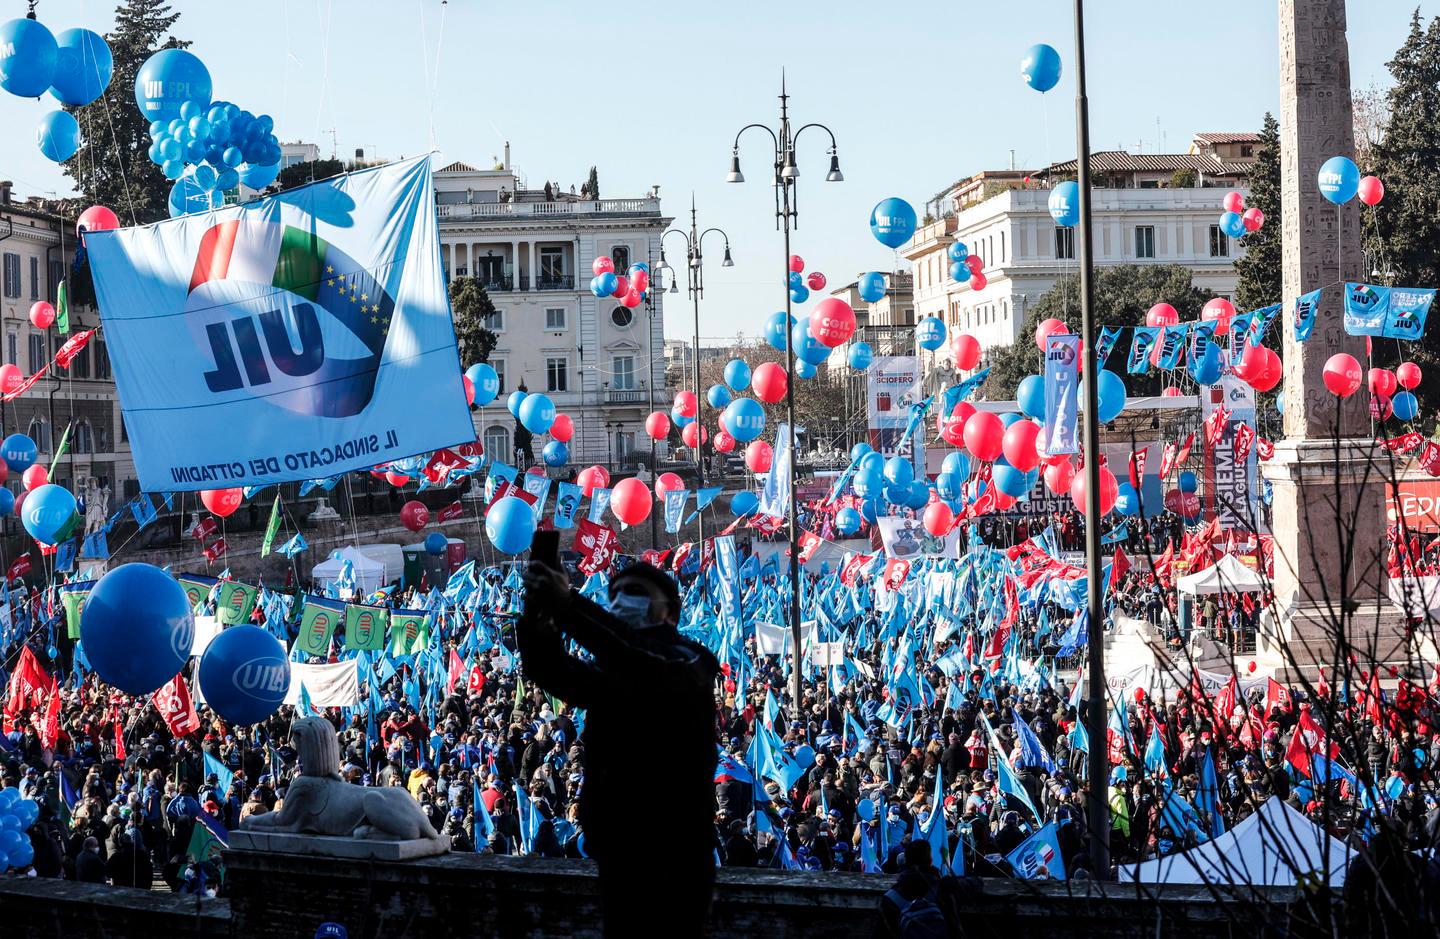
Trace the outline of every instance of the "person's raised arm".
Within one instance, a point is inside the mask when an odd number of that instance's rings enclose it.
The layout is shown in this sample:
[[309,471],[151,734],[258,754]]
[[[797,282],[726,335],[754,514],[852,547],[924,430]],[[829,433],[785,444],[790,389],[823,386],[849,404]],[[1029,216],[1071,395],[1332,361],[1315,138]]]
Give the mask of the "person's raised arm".
[[568,585],[558,584],[547,575],[526,575],[527,590],[522,614],[516,625],[516,636],[523,671],[549,693],[571,704],[587,708],[601,694],[600,677],[594,666],[578,661],[566,652],[563,639],[555,622],[555,614],[566,612]]

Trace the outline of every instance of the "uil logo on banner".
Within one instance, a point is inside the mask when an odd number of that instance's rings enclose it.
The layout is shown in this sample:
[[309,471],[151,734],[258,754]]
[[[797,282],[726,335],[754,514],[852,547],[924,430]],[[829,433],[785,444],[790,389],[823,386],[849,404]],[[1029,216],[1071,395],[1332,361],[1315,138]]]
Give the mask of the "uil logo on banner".
[[309,626],[309,642],[314,647],[319,647],[327,644],[330,634],[334,627],[330,612],[320,611],[312,615]]
[[288,690],[290,682],[290,669],[284,659],[273,656],[263,656],[247,661],[235,670],[232,676],[232,681],[237,691],[246,696],[263,701],[272,701],[276,696],[283,697]]

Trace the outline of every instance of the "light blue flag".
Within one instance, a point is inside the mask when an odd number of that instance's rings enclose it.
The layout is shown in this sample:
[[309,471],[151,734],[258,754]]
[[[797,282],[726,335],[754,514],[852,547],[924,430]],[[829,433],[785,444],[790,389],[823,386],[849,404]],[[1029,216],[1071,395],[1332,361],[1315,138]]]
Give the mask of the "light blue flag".
[[1056,768],[1054,762],[1032,729],[1015,712],[1012,723],[1016,738],[1016,748],[1012,753],[1011,758],[1017,766],[1025,766],[1040,767],[1053,774]]
[[526,473],[523,482],[523,489],[536,497],[536,501],[532,507],[537,521],[542,517],[544,511],[552,481],[549,477],[531,473]]
[[[1213,838],[1224,834],[1225,826],[1221,809],[1219,787],[1213,759],[1207,749],[1199,768],[1199,785],[1196,798],[1198,810],[1209,815],[1209,836]],[[1325,754],[1315,754],[1322,757]]]
[[278,552],[288,558],[292,558],[296,555],[308,549],[308,544],[301,533],[297,533],[277,549]]
[[583,488],[573,483],[560,481],[557,487],[556,504],[553,517],[555,527],[561,529],[569,529],[575,526],[574,517],[583,495]]
[[485,483],[484,493],[487,504],[494,500],[500,482],[514,483],[519,471],[514,467],[504,463],[496,461],[491,464]]
[[155,521],[158,516],[156,509],[150,496],[145,493],[140,493],[130,504],[131,511],[138,527],[142,529]]
[[1046,409],[1044,427],[1047,442],[1047,452],[1054,454],[1066,454],[1078,452],[1078,395],[1079,373],[1076,368],[1079,357],[1079,337],[1070,335],[1054,335],[1047,338],[1043,386]]
[[1042,818],[1008,761],[1003,755],[999,740],[984,713],[979,716],[989,738],[992,751],[996,755],[997,775],[997,784],[1000,791],[1008,796],[1012,796],[1021,804],[1028,808],[1037,822]]
[[665,527],[666,532],[671,534],[678,533],[680,528],[685,505],[689,495],[688,490],[681,489],[677,490],[667,490],[664,495],[663,507]]
[[473,423],[465,400],[440,254],[437,215],[428,156],[354,172],[255,201],[185,215],[147,226],[90,233],[86,243],[103,323],[142,490],[181,491],[284,482],[359,470],[473,437]]
[[597,487],[592,490],[591,501],[588,518],[592,523],[603,524],[604,514],[610,503],[611,495],[611,489]]
[[944,871],[946,867],[945,853],[948,847],[948,840],[946,826],[944,821],[943,792],[944,772],[937,772],[935,789],[930,814],[925,825],[921,826],[921,833],[930,846],[932,855],[932,861],[938,870]]
[[1058,830],[1054,822],[1049,822],[1016,847],[1006,858],[1017,876],[1023,879],[1035,879],[1040,876],[1042,866],[1049,874],[1050,878],[1060,880],[1068,879],[1058,839]]
[[686,518],[685,523],[688,524],[696,519],[705,508],[709,506],[722,491],[723,487],[705,487],[696,492],[697,505],[694,511]]
[[482,797],[482,791],[478,782],[473,782],[473,813],[475,841],[477,848],[495,832],[495,826]]
[[217,776],[220,796],[222,801],[229,790],[235,774],[220,760],[210,752],[203,752],[206,775],[213,774]]
[[781,423],[778,428],[771,469],[766,478],[761,494],[759,510],[761,514],[781,518],[787,517],[791,500],[790,485],[790,470],[793,460],[792,436],[789,425]]
[[1158,722],[1152,723],[1150,735],[1144,755],[1144,762],[1146,771],[1160,777],[1169,777],[1169,770],[1163,740],[1160,734]]

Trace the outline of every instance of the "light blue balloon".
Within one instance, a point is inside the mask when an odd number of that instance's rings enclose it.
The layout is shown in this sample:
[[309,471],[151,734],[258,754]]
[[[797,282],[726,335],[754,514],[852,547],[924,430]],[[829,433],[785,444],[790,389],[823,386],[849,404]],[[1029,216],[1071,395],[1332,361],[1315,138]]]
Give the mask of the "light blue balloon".
[[179,116],[183,121],[187,122],[204,112],[204,108],[198,101],[192,100],[185,100],[180,103]]
[[24,840],[24,836],[18,831],[13,829],[4,829],[0,831],[0,849],[7,853],[18,849]]
[[109,46],[99,34],[86,29],[72,28],[63,31],[56,36],[57,54],[50,94],[64,105],[81,106],[95,101],[109,85],[113,71],[113,57]]
[[671,422],[678,428],[682,429],[695,421],[695,417],[681,414],[677,406],[672,406],[670,413]]
[[1347,157],[1335,156],[1325,161],[1320,168],[1317,179],[1319,189],[1323,197],[1334,204],[1341,205],[1347,202],[1357,194],[1360,177],[1360,173],[1356,164]]
[[550,440],[542,450],[542,458],[547,466],[556,467],[565,465],[569,460],[569,453],[567,444],[557,440]]
[[906,506],[911,498],[910,486],[899,486],[892,484],[888,484],[883,487],[882,494],[885,501],[891,505]]
[[1079,222],[1079,188],[1077,182],[1071,180],[1060,183],[1052,189],[1048,202],[1049,212],[1057,224],[1066,227],[1074,227]]
[[172,679],[189,659],[194,639],[194,623],[190,601],[176,580],[160,568],[141,563],[128,563],[115,568],[104,575],[88,595],[81,618],[81,639],[86,657],[100,678],[129,695],[148,695]]
[[1017,387],[1016,396],[1017,403],[1023,413],[1027,416],[1037,420],[1043,420],[1045,416],[1045,391],[1043,378],[1038,375],[1031,375],[1021,380]]
[[229,146],[224,149],[222,155],[223,162],[228,166],[233,168],[238,166],[244,162],[243,155],[240,149],[233,146]]
[[865,499],[861,504],[860,509],[862,516],[867,523],[874,524],[880,513],[880,507],[877,500],[871,499]]
[[931,351],[937,350],[944,344],[946,336],[946,329],[944,323],[939,318],[932,316],[927,316],[917,325],[915,334],[918,345],[922,348]]
[[872,471],[877,474],[883,473],[885,457],[880,453],[873,450],[863,456],[857,469],[863,471]]
[[1177,485],[1181,492],[1188,493],[1193,493],[1197,491],[1198,487],[1198,480],[1197,476],[1193,471],[1185,470],[1178,475],[1177,481]]
[[796,361],[795,366],[795,374],[797,378],[806,380],[815,378],[817,371],[817,367],[802,359]]
[[747,443],[759,437],[765,427],[765,415],[763,407],[758,401],[747,397],[739,397],[730,402],[721,415],[721,422],[728,433],[738,441]]
[[1053,89],[1060,79],[1062,66],[1059,53],[1052,47],[1046,44],[1037,44],[1028,49],[1021,63],[1021,72],[1030,87],[1043,93]]
[[286,648],[267,630],[253,625],[241,624],[224,629],[207,647],[199,665],[199,682],[207,705],[230,723],[250,726],[265,720],[283,703],[293,678]]
[[1000,492],[1017,499],[1026,494],[1030,487],[1027,473],[1019,470],[1006,462],[997,459],[992,467],[992,482]]
[[191,177],[194,183],[204,190],[214,190],[217,178],[217,174],[215,169],[207,163],[203,163],[195,167]]
[[759,500],[755,493],[747,490],[741,490],[732,497],[730,503],[730,510],[736,517],[743,517],[752,513],[758,508]]
[[874,452],[872,447],[868,443],[862,442],[858,442],[850,449],[849,454],[852,462],[856,462],[858,467],[858,461],[862,460],[868,454]]
[[34,859],[34,850],[32,845],[27,842],[21,846],[20,850],[13,854],[9,855],[8,861],[12,867],[25,867],[31,864]]
[[519,407],[518,417],[522,425],[533,434],[545,434],[554,422],[557,412],[555,406],[549,397],[542,393],[534,393],[526,396]]
[[775,349],[783,352],[786,347],[786,339],[788,330],[795,324],[795,320],[783,311],[779,311],[770,315],[767,319],[765,327],[765,339]]
[[851,368],[859,371],[863,371],[869,368],[874,358],[871,346],[866,342],[856,342],[851,347],[848,354],[848,363]]
[[963,479],[951,473],[940,473],[936,479],[936,489],[939,495],[947,501],[959,498],[960,494],[960,488],[963,484]]
[[808,301],[810,293],[809,288],[802,284],[791,289],[790,294],[792,302],[796,304],[802,304]]
[[1126,517],[1133,517],[1138,515],[1140,511],[1140,501],[1139,494],[1134,487],[1127,481],[1118,483],[1116,499],[1113,510]]
[[170,180],[178,180],[184,173],[185,169],[185,165],[183,161],[179,159],[170,159],[164,161],[161,166],[163,175]]
[[21,473],[35,462],[38,456],[38,452],[35,442],[25,434],[16,433],[8,436],[0,445],[0,458],[4,459],[10,473]]
[[1218,226],[1225,235],[1231,238],[1239,238],[1246,234],[1243,217],[1238,213],[1226,211],[1219,217]]
[[54,82],[58,53],[57,42],[50,30],[36,20],[22,18],[9,21],[0,26],[0,88],[22,98],[35,98],[43,94]]
[[863,521],[860,512],[850,507],[844,507],[837,511],[834,518],[836,531],[841,535],[848,537],[859,531]]
[[1399,420],[1407,422],[1413,420],[1418,412],[1418,401],[1415,395],[1409,391],[1399,391],[1393,397],[1391,403],[1394,416]]
[[513,417],[519,418],[521,405],[528,396],[526,392],[516,390],[512,392],[507,398],[506,407]]
[[947,255],[952,262],[963,262],[969,255],[968,247],[964,242],[956,241],[951,244],[947,250]]
[[974,274],[968,265],[962,262],[955,261],[950,264],[950,275],[951,279],[961,283],[968,282]]
[[914,208],[906,201],[897,197],[891,197],[881,201],[872,210],[870,218],[871,231],[875,238],[887,247],[896,248],[906,243],[912,236],[915,230],[917,218]]
[[57,544],[69,535],[78,520],[76,499],[73,494],[61,486],[53,484],[45,484],[28,493],[22,504],[21,521],[26,530],[35,540],[44,544]]
[[729,361],[724,368],[724,381],[734,391],[744,391],[749,387],[751,380],[751,369],[743,359],[736,358]]
[[218,173],[215,188],[216,190],[222,193],[235,189],[239,183],[239,174],[234,168],[226,168]]
[[946,455],[942,463],[941,473],[953,476],[962,482],[969,477],[971,469],[969,455],[958,451],[954,451]]
[[202,110],[208,107],[212,96],[211,77],[204,63],[194,54],[182,49],[167,49],[154,53],[138,70],[135,82],[136,103],[142,114],[149,120],[168,120],[181,116],[181,105],[192,101]]
[[8,812],[0,816],[0,829],[7,830],[19,831],[21,827],[21,821],[18,815],[12,812]]
[[886,460],[883,474],[886,481],[891,485],[907,489],[914,479],[913,466],[909,460],[895,455]]
[[615,291],[618,285],[617,275],[612,272],[605,272],[592,278],[591,291],[598,298],[611,296]]
[[905,503],[909,508],[916,509],[923,508],[930,500],[930,488],[924,480],[912,480],[909,489],[909,495]]
[[54,162],[61,162],[70,158],[77,152],[80,143],[78,122],[69,112],[57,110],[46,114],[41,120],[37,128],[37,143],[43,155]]
[[1278,414],[1283,415],[1285,406],[1285,392],[1282,390],[1276,394],[1275,401],[1275,406]]
[[1214,342],[1207,345],[1206,352],[1199,361],[1191,361],[1189,368],[1192,376],[1199,385],[1211,385],[1220,380],[1223,370],[1223,365],[1219,348]]
[[714,384],[707,391],[707,400],[711,408],[722,409],[730,403],[732,396],[728,388],[723,384]]
[[878,272],[868,272],[860,275],[857,284],[857,288],[860,298],[867,302],[875,302],[883,298],[886,293],[886,283],[884,275]]
[[507,555],[517,555],[529,548],[536,529],[535,511],[526,502],[515,496],[506,496],[493,504],[485,515],[485,529],[487,536],[497,551]]
[[500,385],[498,376],[493,367],[486,363],[478,363],[471,366],[466,370],[465,374],[470,380],[474,389],[474,405],[481,407],[490,404],[498,395]]
[[1097,382],[1098,402],[1098,415],[1101,423],[1108,423],[1114,420],[1124,409],[1127,399],[1127,393],[1123,380],[1114,372],[1107,369],[1100,369]]
[[14,509],[15,499],[13,494],[8,488],[0,487],[0,518],[8,517]]
[[817,365],[827,360],[831,350],[809,334],[808,328],[809,324],[809,316],[799,317],[791,330],[791,340],[796,358],[804,361],[812,365]]
[[176,180],[172,187],[168,201],[171,218],[199,212],[210,211],[223,205],[223,194],[200,186],[189,175]]
[[1017,412],[1006,412],[1000,415],[1002,426],[1006,429],[1023,419],[1023,415]]
[[884,487],[884,478],[882,472],[872,467],[864,467],[856,473],[852,481],[852,486],[858,496],[869,497],[879,493]]
[[247,162],[240,166],[241,181],[249,188],[260,190],[272,184],[276,179],[280,170],[280,163],[260,164]]
[[789,275],[789,279],[788,284],[789,288],[792,292],[799,288],[804,286],[804,278],[802,274],[798,272],[792,271]]

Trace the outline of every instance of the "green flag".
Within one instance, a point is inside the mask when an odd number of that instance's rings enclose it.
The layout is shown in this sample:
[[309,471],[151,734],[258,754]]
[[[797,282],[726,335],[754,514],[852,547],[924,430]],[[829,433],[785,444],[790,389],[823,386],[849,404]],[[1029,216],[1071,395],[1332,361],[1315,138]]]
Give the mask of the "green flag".
[[218,621],[226,625],[234,625],[248,623],[258,597],[258,588],[235,581],[222,581],[218,595],[216,613]]
[[272,511],[262,543],[261,550],[261,558],[269,555],[273,542],[279,530],[281,517],[280,510],[280,496],[278,492],[272,505]]
[[80,624],[84,606],[94,582],[90,581],[82,584],[71,584],[62,589],[61,598],[66,618],[67,633],[68,639],[75,640],[80,638]]
[[389,612],[386,608],[351,604],[346,607],[345,618],[346,629],[345,649],[352,650],[380,651],[384,645],[385,631]]
[[318,656],[324,656],[328,654],[332,636],[338,623],[344,615],[343,605],[323,598],[305,595],[300,628],[294,647],[307,654]]
[[60,334],[68,334],[69,330],[68,309],[68,293],[66,280],[62,279],[57,288],[56,316],[55,325]]
[[48,476],[53,477],[57,465],[68,450],[69,441],[71,433],[72,425],[67,423],[58,447],[57,448],[48,469]]
[[429,636],[429,615],[423,612],[403,611],[395,611],[389,615],[390,631],[390,647],[392,655],[398,656],[421,652],[428,644]]
[[192,610],[195,611],[204,606],[208,599],[211,590],[216,581],[209,578],[201,579],[191,576],[180,576],[176,579],[186,594]]

